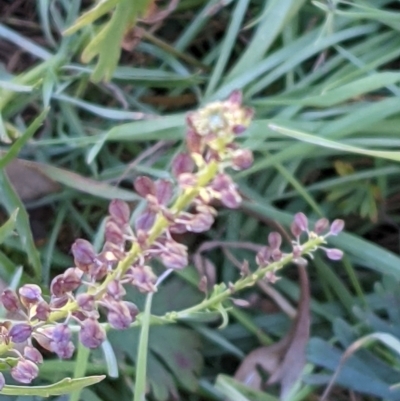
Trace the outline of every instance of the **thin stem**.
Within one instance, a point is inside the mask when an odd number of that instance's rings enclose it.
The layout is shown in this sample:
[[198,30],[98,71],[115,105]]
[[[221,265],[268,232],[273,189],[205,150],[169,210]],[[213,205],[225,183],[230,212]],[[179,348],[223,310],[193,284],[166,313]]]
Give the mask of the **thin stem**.
[[146,383],[147,364],[148,346],[148,342],[150,323],[150,316],[153,294],[154,293],[149,293],[146,299],[145,308],[142,319],[142,324],[138,346],[137,361],[137,367],[135,381],[134,396],[133,401],[145,401]]

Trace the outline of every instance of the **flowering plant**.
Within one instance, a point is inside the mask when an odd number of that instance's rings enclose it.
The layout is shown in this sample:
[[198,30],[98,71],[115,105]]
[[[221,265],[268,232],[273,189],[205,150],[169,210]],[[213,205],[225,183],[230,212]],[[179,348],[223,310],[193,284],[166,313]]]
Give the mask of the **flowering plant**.
[[[39,286],[32,284],[23,285],[17,292],[7,288],[0,296],[2,304],[9,314],[15,316],[0,323],[0,365],[2,370],[10,370],[11,375],[17,382],[28,384],[39,374],[39,366],[43,360],[40,350],[51,351],[61,358],[71,358],[74,352],[73,333],[77,332],[78,339],[83,346],[91,349],[99,347],[106,338],[106,328],[122,330],[134,325],[141,326],[140,342],[138,346],[138,362],[135,384],[135,401],[144,400],[146,377],[146,359],[148,335],[151,322],[151,301],[163,279],[173,271],[185,268],[188,264],[188,248],[176,240],[176,235],[187,232],[200,233],[209,230],[217,215],[217,207],[238,208],[243,201],[236,185],[227,173],[227,169],[242,170],[252,165],[252,151],[240,147],[235,139],[250,125],[253,112],[242,105],[241,93],[235,92],[225,101],[213,103],[187,116],[186,152],[177,155],[171,165],[172,180],[161,179],[156,181],[144,176],[137,178],[134,183],[135,191],[147,201],[147,207],[131,225],[131,208],[123,200],[113,200],[109,206],[102,251],[96,253],[91,243],[84,239],[77,239],[71,247],[75,265],[52,279],[49,295],[43,294]],[[263,280],[273,282],[277,279],[276,272],[289,263],[306,264],[305,258],[321,247],[330,259],[341,259],[341,250],[324,248],[327,236],[338,234],[343,228],[343,221],[335,220],[331,225],[326,218],[318,220],[311,231],[306,215],[297,213],[291,227],[293,238],[291,251],[286,253],[281,250],[282,238],[278,232],[269,233],[268,244],[260,249],[256,257],[257,269],[251,272],[247,264],[243,265],[240,279],[234,283],[216,285],[201,303],[184,310],[171,312],[158,318],[159,322],[170,323],[210,310],[223,310],[225,303],[234,293]],[[144,311],[139,311],[136,305],[124,299],[128,285],[148,295]],[[153,259],[158,259],[166,268],[158,278],[151,267]],[[0,390],[5,386],[4,376],[0,372]],[[206,288],[205,277],[199,282],[202,288]]]

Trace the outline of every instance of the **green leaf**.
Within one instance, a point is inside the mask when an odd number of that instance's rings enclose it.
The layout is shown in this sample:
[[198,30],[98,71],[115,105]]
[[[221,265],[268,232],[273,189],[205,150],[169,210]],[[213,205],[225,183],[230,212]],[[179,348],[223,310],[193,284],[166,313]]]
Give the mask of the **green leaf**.
[[106,377],[103,375],[101,376],[93,376],[82,378],[74,379],[66,378],[58,382],[51,385],[45,386],[15,386],[7,385],[0,391],[0,395],[32,396],[50,397],[51,396],[67,394],[72,392],[94,384],[98,383]]
[[17,139],[4,156],[0,160],[0,169],[4,169],[4,167],[16,157],[21,149],[26,143],[30,139],[40,126],[44,120],[48,112],[48,109],[46,109],[35,119],[21,137]]
[[64,35],[70,35],[74,33],[81,28],[94,22],[102,16],[111,10],[117,5],[119,0],[100,0],[98,4],[88,11],[86,12],[77,19],[73,25],[64,31]]
[[29,217],[23,204],[11,184],[4,170],[5,169],[0,169],[0,203],[5,207],[9,214],[14,213],[18,208],[19,212],[16,218],[16,229],[20,238],[21,243],[24,249],[26,250],[29,261],[33,267],[37,277],[39,277],[41,270],[41,263],[39,253],[36,248],[31,230],[30,228]]
[[16,226],[16,221],[18,213],[18,209],[16,209],[11,215],[7,221],[0,227],[0,244],[4,242],[4,240],[12,234]]
[[137,18],[145,12],[151,0],[119,0],[111,18],[102,28],[89,43],[84,50],[82,54],[82,60],[86,63],[90,62],[94,57],[98,57],[98,61],[95,69],[92,75],[92,79],[95,83],[101,80],[110,80],[118,62],[121,50],[121,45],[125,32],[135,24]]
[[229,400],[240,401],[278,401],[278,398],[270,395],[265,392],[258,391],[246,386],[243,384],[238,382],[232,378],[228,376],[220,374],[218,375],[215,387]]
[[400,162],[400,151],[388,151],[370,150],[345,144],[320,137],[321,136],[312,135],[302,132],[278,126],[274,124],[269,124],[268,126],[271,130],[296,139],[305,142],[320,146],[338,150],[348,152],[382,158],[396,161]]

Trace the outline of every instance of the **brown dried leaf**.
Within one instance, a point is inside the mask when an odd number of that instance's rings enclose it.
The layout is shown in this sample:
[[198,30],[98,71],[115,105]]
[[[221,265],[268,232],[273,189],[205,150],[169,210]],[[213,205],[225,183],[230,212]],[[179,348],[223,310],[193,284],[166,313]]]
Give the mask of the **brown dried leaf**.
[[267,347],[261,347],[251,352],[243,361],[235,375],[236,379],[253,388],[259,390],[263,388],[263,383],[257,368],[260,367],[271,375],[266,385],[280,383],[281,387],[280,399],[284,400],[299,377],[305,364],[305,351],[309,336],[310,317],[309,310],[310,300],[308,276],[304,266],[298,266],[301,290],[301,296],[296,317],[288,334],[281,340],[277,343]]
[[59,184],[51,179],[40,170],[40,165],[34,162],[19,159],[15,159],[6,166],[5,170],[9,179],[17,193],[23,202],[31,201],[39,198],[51,193],[59,191],[61,188]]

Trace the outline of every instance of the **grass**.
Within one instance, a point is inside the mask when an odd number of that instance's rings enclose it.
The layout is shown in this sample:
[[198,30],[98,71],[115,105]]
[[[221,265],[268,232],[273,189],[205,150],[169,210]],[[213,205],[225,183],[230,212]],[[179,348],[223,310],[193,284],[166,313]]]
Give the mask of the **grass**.
[[[255,164],[249,169],[234,176],[247,200],[240,211],[224,212],[204,240],[231,241],[261,243],[278,223],[286,227],[298,210],[313,218],[345,218],[347,232],[330,242],[345,251],[345,260],[335,263],[317,257],[310,265],[312,322],[304,384],[291,400],[306,400],[321,394],[338,365],[343,351],[363,335],[382,332],[398,336],[400,325],[398,294],[400,267],[398,231],[400,220],[398,172],[400,108],[399,94],[400,14],[397,2],[385,0],[343,1],[258,0],[210,1],[185,0],[157,27],[139,23],[146,33],[138,38],[136,48],[121,51],[117,34],[102,39],[99,28],[112,18],[120,37],[124,10],[132,11],[131,20],[139,18],[141,9],[133,10],[126,0],[104,2],[121,8],[94,19],[78,19],[94,5],[90,2],[41,0],[36,2],[4,2],[0,7],[0,126],[1,150],[0,199],[5,219],[18,207],[20,211],[14,225],[19,235],[6,237],[0,249],[0,277],[8,284],[23,265],[22,282],[33,281],[47,287],[51,277],[72,263],[69,247],[76,237],[85,237],[100,245],[107,200],[117,196],[135,204],[139,201],[130,184],[138,174],[163,177],[184,136],[185,113],[202,104],[228,96],[233,89],[242,89],[246,104],[256,109],[255,121],[243,137],[243,144],[255,151]],[[248,394],[230,379],[243,356],[269,339],[278,340],[286,333],[290,319],[279,309],[261,301],[232,315],[223,331],[206,322],[185,322],[176,329],[156,327],[150,331],[149,381],[152,393],[149,399],[168,400],[171,394],[182,400],[223,400],[225,396],[238,400],[271,400],[279,393],[273,386],[267,393]],[[332,397],[347,399],[354,391],[360,399],[399,399],[388,387],[398,381],[399,355],[379,344],[372,344],[344,364]],[[135,371],[137,331],[111,333],[109,346],[88,356],[85,374],[114,372],[117,359],[119,375],[80,392],[81,399],[92,401],[112,399],[130,400]],[[3,168],[17,157],[40,163],[37,174],[61,185],[61,190],[33,199],[20,199],[21,188],[9,184]],[[187,308],[199,300],[197,273],[193,266],[180,277],[167,280],[164,290],[154,297],[153,308],[159,313]],[[42,370],[41,381],[48,384],[81,373],[75,361],[63,362],[48,358]],[[204,255],[212,261],[218,281],[234,281],[239,273],[221,251],[213,250]],[[288,270],[275,287],[285,300],[295,306],[300,294],[295,270]],[[184,370],[170,359],[181,343],[192,360],[191,369]],[[240,295],[247,299],[266,299],[261,291],[255,288]],[[253,260],[253,255],[246,250],[232,249],[235,258]],[[77,21],[85,21],[67,36],[62,34]],[[46,119],[41,129],[36,132],[34,118]],[[30,230],[36,226],[45,233],[42,238]],[[193,251],[199,245],[189,238]]]

